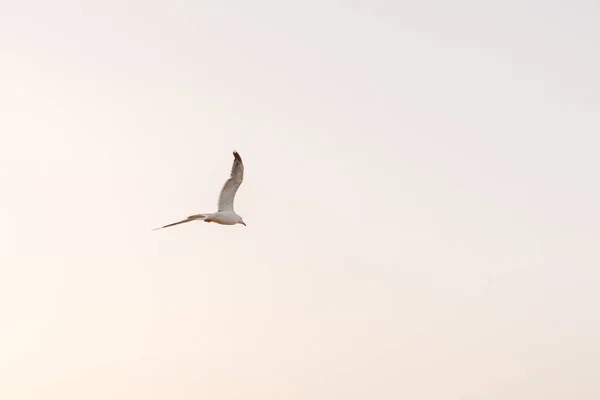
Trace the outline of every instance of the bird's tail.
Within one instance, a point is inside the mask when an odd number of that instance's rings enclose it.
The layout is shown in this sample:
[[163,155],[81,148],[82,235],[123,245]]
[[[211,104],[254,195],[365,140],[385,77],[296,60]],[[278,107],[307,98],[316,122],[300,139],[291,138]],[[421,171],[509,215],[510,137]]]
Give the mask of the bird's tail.
[[192,215],[183,220],[166,225],[162,227],[157,228],[153,229],[155,230],[161,229],[189,222],[196,220],[203,220],[208,216],[205,214],[199,214],[195,215]]

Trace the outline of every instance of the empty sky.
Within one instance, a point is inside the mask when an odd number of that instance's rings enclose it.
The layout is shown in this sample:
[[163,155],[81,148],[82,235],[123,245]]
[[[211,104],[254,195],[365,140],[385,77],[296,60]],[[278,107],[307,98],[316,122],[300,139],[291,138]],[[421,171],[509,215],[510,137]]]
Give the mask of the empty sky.
[[[600,398],[600,75],[600,6],[594,1],[206,1],[7,1],[0,11],[0,222],[0,398],[10,400],[240,399],[589,400]],[[158,231],[150,230],[194,213],[215,211],[219,189],[229,173],[234,148],[245,158],[246,175],[235,202],[248,227],[194,223]]]

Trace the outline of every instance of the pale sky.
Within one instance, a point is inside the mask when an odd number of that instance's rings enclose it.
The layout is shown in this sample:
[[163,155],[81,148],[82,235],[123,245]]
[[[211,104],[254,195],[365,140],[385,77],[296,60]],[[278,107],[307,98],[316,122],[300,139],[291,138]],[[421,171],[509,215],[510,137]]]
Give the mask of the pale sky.
[[[0,39],[0,221],[0,398],[4,400],[232,400],[398,400],[598,400],[600,393],[600,4],[595,1],[266,1],[6,1],[0,9]],[[241,153],[247,169],[235,205],[248,227],[193,223],[157,231],[152,229],[196,213],[216,211],[217,195],[230,170],[233,149]]]

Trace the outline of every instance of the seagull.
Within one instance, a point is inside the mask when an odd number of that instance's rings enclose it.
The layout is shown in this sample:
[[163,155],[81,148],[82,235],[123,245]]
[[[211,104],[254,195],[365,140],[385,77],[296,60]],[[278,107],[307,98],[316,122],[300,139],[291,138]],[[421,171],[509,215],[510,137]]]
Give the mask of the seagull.
[[237,151],[233,152],[234,159],[230,176],[223,186],[219,196],[218,205],[218,211],[214,213],[200,214],[192,215],[183,220],[169,224],[153,230],[161,229],[197,220],[207,222],[212,222],[224,225],[234,225],[239,224],[246,225],[241,216],[234,211],[234,199],[237,191],[243,180],[244,166],[241,157]]

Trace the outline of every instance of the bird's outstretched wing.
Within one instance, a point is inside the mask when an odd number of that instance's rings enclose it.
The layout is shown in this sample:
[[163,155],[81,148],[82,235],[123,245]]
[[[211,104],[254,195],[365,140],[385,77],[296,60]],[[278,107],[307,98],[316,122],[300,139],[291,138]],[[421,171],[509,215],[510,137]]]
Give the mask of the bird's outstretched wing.
[[199,219],[203,220],[206,216],[203,214],[198,214],[196,215],[192,215],[187,218],[183,220],[166,225],[162,227],[156,228],[154,230],[162,229],[165,228],[193,221]]
[[230,177],[225,183],[220,193],[218,203],[218,211],[234,211],[234,199],[237,191],[243,180],[244,170],[244,166],[241,157],[237,151],[233,151],[234,159]]

